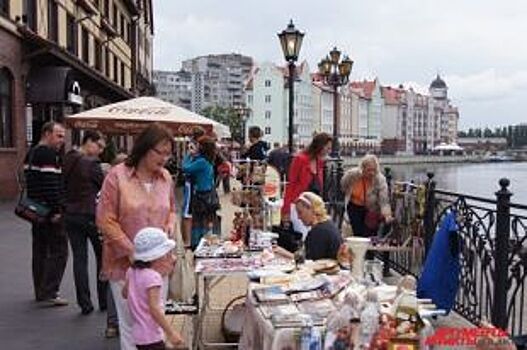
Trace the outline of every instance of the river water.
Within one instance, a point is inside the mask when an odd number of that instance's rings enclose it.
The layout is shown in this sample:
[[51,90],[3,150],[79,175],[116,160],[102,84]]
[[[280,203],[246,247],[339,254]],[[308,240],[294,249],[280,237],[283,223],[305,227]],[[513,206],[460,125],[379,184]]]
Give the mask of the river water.
[[505,177],[509,179],[511,183],[509,189],[513,194],[511,202],[527,205],[527,162],[505,162],[501,163],[483,163],[451,164],[430,164],[396,165],[390,166],[395,180],[412,180],[419,182],[426,180],[426,173],[430,171],[436,174],[434,178],[437,183],[436,188],[466,194],[495,199],[495,193],[499,188],[498,182],[501,178]]

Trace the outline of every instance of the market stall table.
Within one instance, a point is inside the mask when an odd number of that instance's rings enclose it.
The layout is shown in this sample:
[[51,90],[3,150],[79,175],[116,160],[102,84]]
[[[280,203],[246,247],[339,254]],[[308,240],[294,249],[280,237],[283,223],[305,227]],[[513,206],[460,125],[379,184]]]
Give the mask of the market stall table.
[[[274,258],[268,261],[262,261],[262,254],[254,252],[245,252],[239,256],[233,257],[207,258],[199,258],[201,249],[198,246],[195,263],[196,283],[196,289],[198,296],[198,313],[196,325],[195,338],[193,343],[195,347],[203,348],[212,347],[229,347],[237,344],[229,343],[211,343],[205,341],[203,331],[203,325],[205,317],[210,311],[223,311],[221,310],[213,310],[210,304],[210,298],[211,290],[220,282],[227,277],[238,276],[247,276],[248,273],[260,270],[290,270],[294,267],[289,260],[281,258]],[[200,245],[204,245],[203,239]],[[216,254],[212,251],[211,255]]]

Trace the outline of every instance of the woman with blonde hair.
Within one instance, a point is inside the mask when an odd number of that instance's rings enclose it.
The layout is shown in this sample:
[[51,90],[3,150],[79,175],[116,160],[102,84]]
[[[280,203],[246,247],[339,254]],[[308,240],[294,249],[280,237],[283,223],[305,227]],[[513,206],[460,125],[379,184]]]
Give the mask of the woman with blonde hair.
[[385,177],[381,174],[378,160],[375,155],[366,155],[361,160],[358,167],[354,167],[346,172],[341,181],[341,186],[346,196],[347,204],[346,208],[348,216],[354,235],[362,237],[368,237],[376,233],[382,221],[389,223],[393,220],[388,195],[388,187]]
[[[342,239],[339,231],[337,227],[332,221],[327,213],[324,202],[320,196],[311,192],[302,192],[295,202],[295,207],[299,218],[305,226],[310,227],[305,240],[306,259],[312,260],[325,259],[336,259],[340,247],[342,243]],[[293,254],[279,248],[279,253],[293,258]]]

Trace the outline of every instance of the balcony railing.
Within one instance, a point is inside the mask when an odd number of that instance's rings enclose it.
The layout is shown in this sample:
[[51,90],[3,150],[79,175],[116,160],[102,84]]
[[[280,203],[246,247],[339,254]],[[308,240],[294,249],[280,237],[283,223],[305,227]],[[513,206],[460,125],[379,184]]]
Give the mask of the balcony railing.
[[[526,277],[527,267],[527,206],[511,203],[510,199],[512,194],[509,190],[509,180],[500,179],[496,198],[490,199],[437,189],[434,180],[434,174],[429,173],[427,182],[420,184],[409,182],[392,182],[389,167],[385,171],[388,183],[392,208],[396,219],[391,234],[399,243],[403,243],[409,248],[398,252],[383,253],[377,256],[385,262],[385,270],[392,269],[402,274],[410,274],[419,278],[426,255],[432,243],[434,235],[448,211],[456,213],[458,224],[457,240],[459,244],[459,256],[460,264],[459,287],[454,306],[455,311],[472,323],[478,324],[483,320],[490,320],[496,326],[506,330],[514,335],[527,333],[527,320],[523,320],[527,313]],[[337,224],[341,227],[345,214],[344,195],[340,187],[340,180],[344,172],[342,161],[334,160],[326,162],[325,171],[324,195],[330,213]]]

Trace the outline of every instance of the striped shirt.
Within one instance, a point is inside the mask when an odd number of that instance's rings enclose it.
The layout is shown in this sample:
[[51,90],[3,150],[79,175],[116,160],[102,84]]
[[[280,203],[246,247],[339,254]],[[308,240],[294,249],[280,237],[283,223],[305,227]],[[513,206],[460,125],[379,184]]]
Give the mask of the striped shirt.
[[50,206],[53,213],[60,213],[63,209],[65,194],[61,164],[60,158],[58,152],[52,148],[46,145],[37,145],[27,153],[24,163],[24,173],[28,197],[43,204]]

